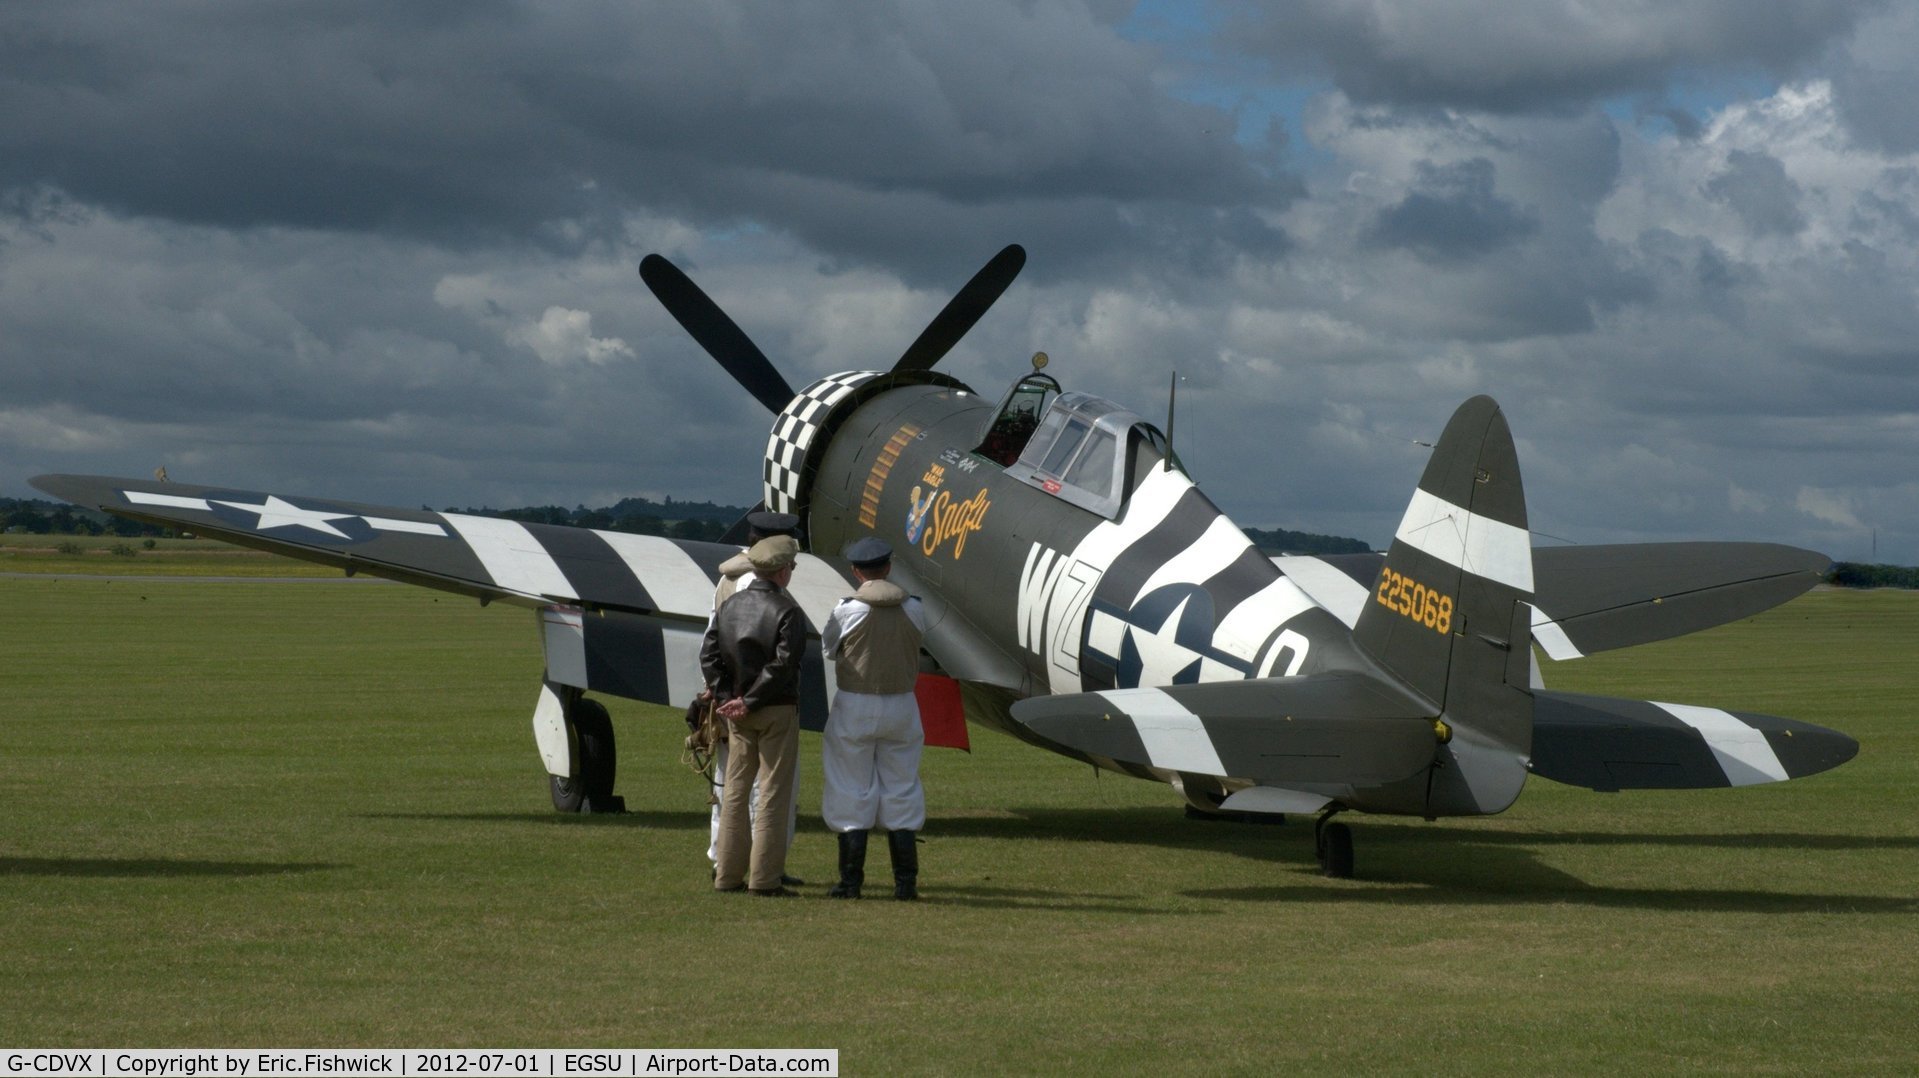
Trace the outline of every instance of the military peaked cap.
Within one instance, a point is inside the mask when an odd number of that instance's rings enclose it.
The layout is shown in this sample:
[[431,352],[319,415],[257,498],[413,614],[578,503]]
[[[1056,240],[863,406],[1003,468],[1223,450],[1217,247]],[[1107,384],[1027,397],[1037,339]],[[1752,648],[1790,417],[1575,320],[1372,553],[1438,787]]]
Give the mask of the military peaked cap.
[[745,519],[750,533],[756,539],[782,535],[792,535],[798,530],[799,518],[793,514],[763,510],[748,513]]
[[864,569],[877,568],[890,562],[892,550],[889,544],[873,535],[854,540],[844,548],[843,555],[854,567]]
[[747,552],[747,557],[756,572],[775,572],[793,566],[799,551],[798,542],[793,537],[782,535],[765,538],[754,544]]

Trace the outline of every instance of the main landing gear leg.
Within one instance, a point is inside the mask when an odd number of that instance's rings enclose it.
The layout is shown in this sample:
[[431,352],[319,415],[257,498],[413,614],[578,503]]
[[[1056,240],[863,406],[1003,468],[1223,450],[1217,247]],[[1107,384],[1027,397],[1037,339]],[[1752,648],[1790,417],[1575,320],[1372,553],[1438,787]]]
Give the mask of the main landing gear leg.
[[1333,816],[1342,810],[1334,806],[1321,814],[1316,821],[1314,831],[1317,858],[1323,875],[1332,878],[1351,878],[1354,873],[1354,857],[1351,830],[1346,824],[1331,822]]

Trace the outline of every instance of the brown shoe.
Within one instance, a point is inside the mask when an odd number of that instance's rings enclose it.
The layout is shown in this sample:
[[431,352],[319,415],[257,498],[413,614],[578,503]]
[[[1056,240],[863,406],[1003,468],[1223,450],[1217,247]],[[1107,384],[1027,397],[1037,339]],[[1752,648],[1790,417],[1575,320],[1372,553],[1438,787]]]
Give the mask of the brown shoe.
[[716,893],[737,893],[747,891],[748,887],[744,882],[733,886],[722,888],[718,887],[715,888]]
[[796,897],[799,893],[782,886],[769,889],[747,888],[748,893],[760,897]]

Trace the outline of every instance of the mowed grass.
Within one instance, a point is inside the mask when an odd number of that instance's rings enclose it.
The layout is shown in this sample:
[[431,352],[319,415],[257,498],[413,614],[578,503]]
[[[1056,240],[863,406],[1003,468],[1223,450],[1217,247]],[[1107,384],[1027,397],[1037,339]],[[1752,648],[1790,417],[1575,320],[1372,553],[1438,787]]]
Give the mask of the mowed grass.
[[167,576],[340,577],[341,570],[203,538],[158,538],[24,534],[0,534],[0,573]]
[[[1546,669],[1552,686],[1771,712],[1841,728],[1862,742],[1859,759],[1821,777],[1758,789],[1601,795],[1536,780],[1503,816],[1434,822],[1353,815],[1360,880],[1318,877],[1308,820],[1275,827],[1187,821],[1169,788],[1107,775],[976,729],[973,753],[929,752],[921,903],[826,901],[834,844],[817,822],[818,739],[804,736],[802,828],[791,859],[807,897],[780,903],[708,891],[703,787],[679,762],[681,725],[665,710],[613,699],[625,817],[562,817],[552,812],[529,728],[541,664],[532,615],[401,586],[0,579],[0,963],[0,1045],[836,1046],[844,1073],[1912,1073],[1919,1065],[1919,687],[1919,595],[1819,591],[1756,619],[1693,637]],[[868,869],[885,878],[883,846]]]

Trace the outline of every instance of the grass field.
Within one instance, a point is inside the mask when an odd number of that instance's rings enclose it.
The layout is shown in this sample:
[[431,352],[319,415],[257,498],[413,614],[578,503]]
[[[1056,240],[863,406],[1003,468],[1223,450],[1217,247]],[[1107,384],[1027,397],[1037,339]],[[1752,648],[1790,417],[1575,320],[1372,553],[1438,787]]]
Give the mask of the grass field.
[[340,577],[340,570],[201,538],[131,538],[115,536],[0,534],[0,572],[23,572],[55,574],[283,577]]
[[[974,753],[930,752],[921,903],[825,901],[833,841],[805,811],[791,867],[809,880],[805,899],[775,904],[708,891],[702,787],[679,763],[679,722],[660,710],[613,699],[625,817],[562,817],[551,812],[528,725],[541,666],[532,615],[408,587],[0,578],[4,747],[0,759],[0,1044],[20,1046],[837,1046],[844,1073],[1913,1073],[1919,1065],[1919,684],[1919,596],[1818,591],[1761,618],[1670,643],[1548,668],[1554,687],[1738,707],[1834,725],[1861,740],[1860,758],[1826,775],[1765,789],[1599,795],[1538,781],[1501,817],[1436,822],[1353,816],[1360,880],[1318,877],[1308,827],[1189,822],[1167,788],[1114,777],[976,730]],[[802,792],[818,808],[817,739],[805,737]]]

